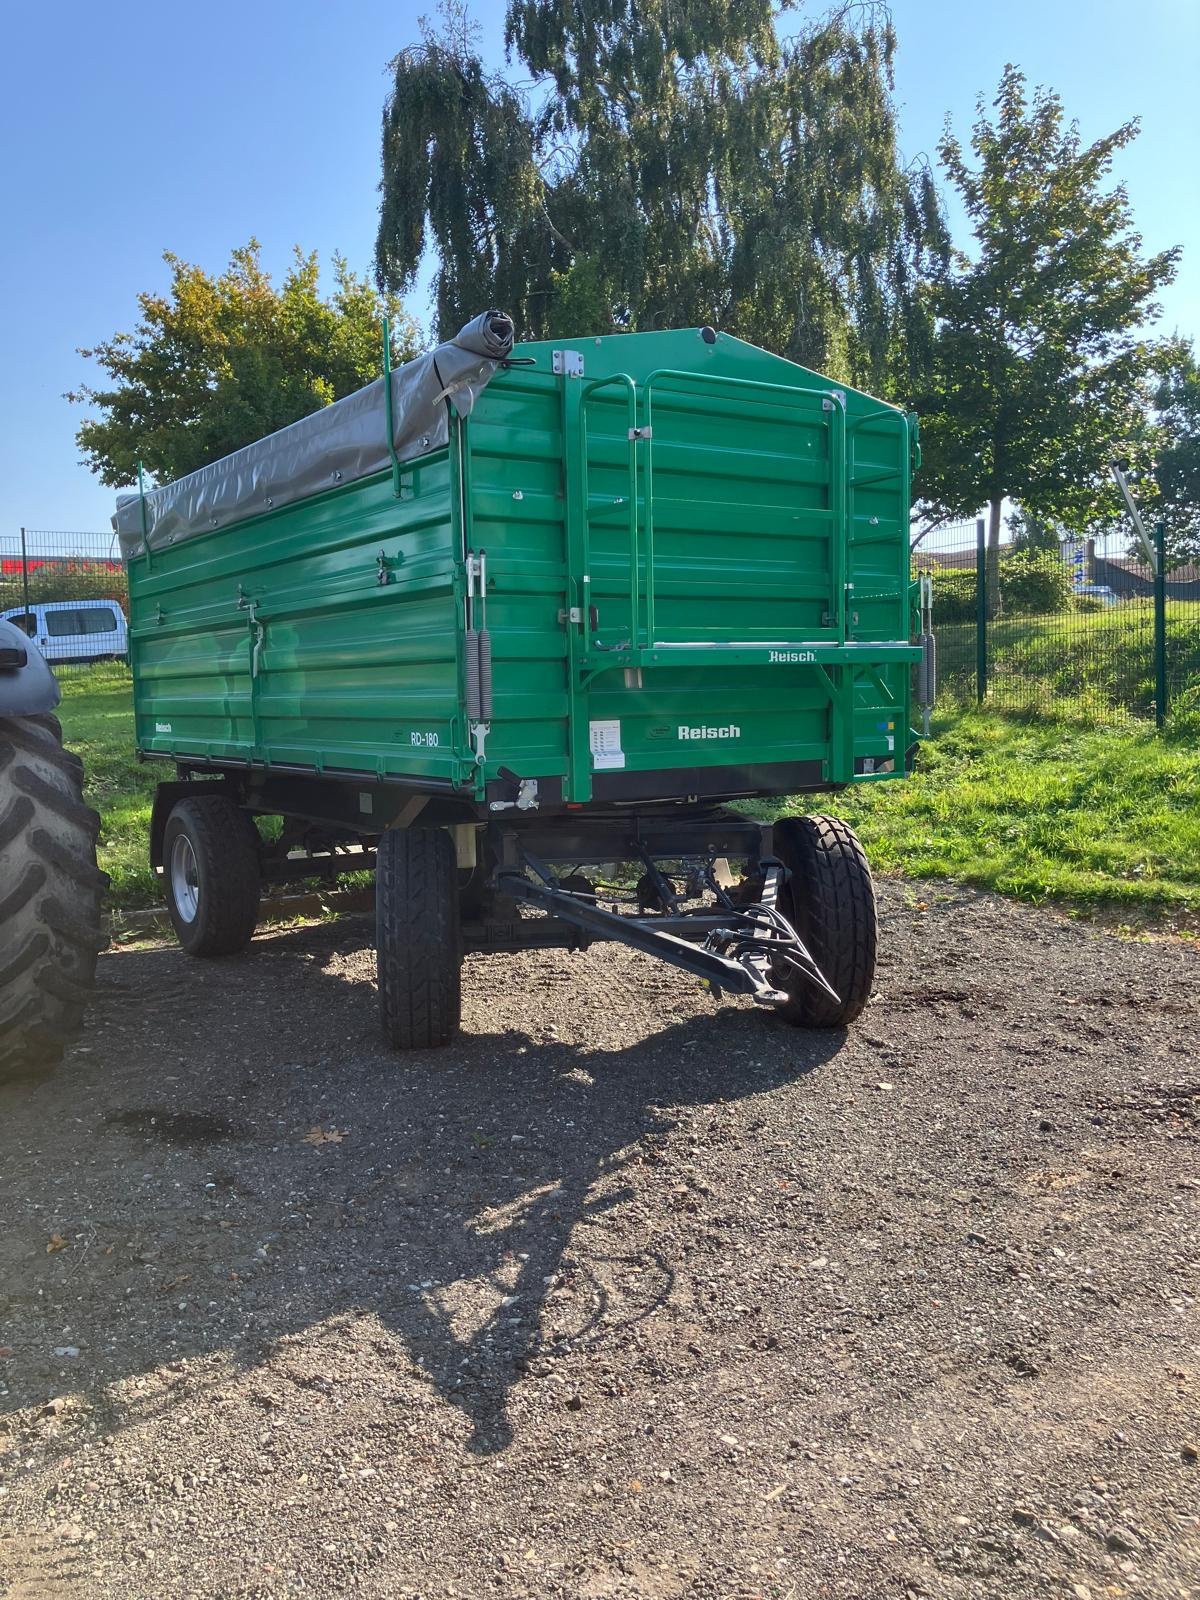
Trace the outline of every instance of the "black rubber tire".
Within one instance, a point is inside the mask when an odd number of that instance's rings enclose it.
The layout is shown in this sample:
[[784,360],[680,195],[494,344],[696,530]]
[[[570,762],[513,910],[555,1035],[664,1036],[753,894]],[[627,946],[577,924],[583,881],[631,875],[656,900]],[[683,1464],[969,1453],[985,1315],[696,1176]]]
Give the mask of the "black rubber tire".
[[845,1027],[858,1017],[870,998],[875,969],[878,934],[877,908],[869,864],[854,831],[844,822],[828,815],[780,818],[772,829],[775,853],[792,874],[780,895],[780,909],[793,925],[841,1001],[837,1003],[799,976],[777,974],[791,997],[780,1013],[795,1025],[824,1028]]
[[396,1049],[425,1049],[446,1045],[457,1031],[461,1014],[461,945],[459,884],[454,842],[448,831],[436,827],[387,830],[379,839],[376,868],[376,937],[379,1006],[382,1026],[389,1043]]
[[[227,795],[214,794],[182,799],[175,804],[168,817],[163,836],[163,881],[169,915],[183,951],[199,958],[218,958],[236,954],[248,947],[257,925],[261,892],[260,838],[250,816]],[[172,869],[174,852],[182,837],[191,848],[195,867],[197,902],[192,916],[176,900]]]
[[[63,743],[63,730],[58,716],[52,712],[44,712],[22,719],[28,725],[30,724],[47,729],[58,743]],[[80,761],[79,769],[82,783],[82,762]],[[78,757],[72,757],[72,761],[79,761]]]
[[83,764],[62,747],[58,718],[47,713],[18,719],[0,719],[0,1082],[43,1076],[57,1064],[67,1043],[77,1034],[94,980],[97,953],[105,942],[100,930],[102,895],[108,879],[96,868],[97,814],[82,802]]

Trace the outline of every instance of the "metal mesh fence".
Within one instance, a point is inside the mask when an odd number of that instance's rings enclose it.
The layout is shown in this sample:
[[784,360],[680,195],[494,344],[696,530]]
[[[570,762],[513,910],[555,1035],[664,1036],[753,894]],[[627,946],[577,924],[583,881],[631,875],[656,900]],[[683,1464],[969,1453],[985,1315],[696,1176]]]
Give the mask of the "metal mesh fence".
[[0,534],[0,614],[34,637],[43,655],[57,666],[126,656],[127,647],[128,584],[115,535],[109,533],[69,532],[24,529],[12,534]]
[[979,524],[963,523],[939,530],[935,548],[915,550],[913,567],[933,573],[940,698],[963,702],[976,701],[1006,710],[1114,722],[1129,716],[1166,718],[1168,711],[1200,710],[1200,565],[1164,557],[1161,586],[1149,559],[1127,531],[1087,540],[1064,539],[1053,548],[1036,551],[1003,546],[997,556],[981,552]]
[[[940,701],[989,704],[1019,712],[1084,716],[1094,721],[1116,721],[1127,716],[1163,718],[1168,710],[1200,712],[1200,562],[1166,561],[1158,595],[1153,567],[1127,531],[1096,539],[1063,541],[1054,549],[1031,553],[1003,545],[996,560],[980,555],[980,524],[969,520],[939,528],[913,550],[913,568],[932,573]],[[126,656],[127,577],[113,533],[24,530],[0,536],[0,612],[26,629],[49,659],[59,665]]]
[[975,521],[963,522],[936,529],[932,538],[914,551],[913,569],[930,572],[933,582],[933,620],[937,646],[938,699],[964,703],[975,701],[977,687],[976,573],[977,561]]

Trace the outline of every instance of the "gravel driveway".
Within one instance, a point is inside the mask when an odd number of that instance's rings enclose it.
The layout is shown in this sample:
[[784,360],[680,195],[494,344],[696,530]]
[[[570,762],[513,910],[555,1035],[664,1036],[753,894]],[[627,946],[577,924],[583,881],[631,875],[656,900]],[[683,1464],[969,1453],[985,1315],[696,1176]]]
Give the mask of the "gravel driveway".
[[619,949],[470,959],[462,1040],[426,1057],[391,1058],[376,1039],[370,924],[361,918],[260,936],[247,958],[204,965],[164,947],[105,956],[87,1037],[49,1085],[0,1092],[0,1593],[10,1599],[189,1596],[658,1597],[1193,1597],[1200,1587],[1200,1080],[1196,949],[1178,942],[1133,942],[983,895],[886,883],[878,996],[851,1034],[796,1032],[742,1001],[715,1001],[686,977]]

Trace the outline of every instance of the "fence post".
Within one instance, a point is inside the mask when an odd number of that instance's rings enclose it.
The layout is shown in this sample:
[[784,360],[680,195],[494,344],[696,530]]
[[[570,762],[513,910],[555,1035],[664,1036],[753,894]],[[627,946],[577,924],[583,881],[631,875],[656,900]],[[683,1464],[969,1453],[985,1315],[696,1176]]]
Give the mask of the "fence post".
[[20,530],[23,604],[25,613],[25,631],[29,634],[30,612],[29,585],[29,578],[26,533],[26,529],[23,525]]
[[1155,564],[1154,579],[1154,649],[1155,671],[1155,717],[1157,728],[1163,729],[1168,710],[1166,614],[1166,578],[1164,525],[1160,520],[1154,531]]
[[983,518],[976,520],[977,552],[976,662],[977,680],[977,703],[982,705],[986,697],[988,668],[987,649],[987,576],[986,526]]

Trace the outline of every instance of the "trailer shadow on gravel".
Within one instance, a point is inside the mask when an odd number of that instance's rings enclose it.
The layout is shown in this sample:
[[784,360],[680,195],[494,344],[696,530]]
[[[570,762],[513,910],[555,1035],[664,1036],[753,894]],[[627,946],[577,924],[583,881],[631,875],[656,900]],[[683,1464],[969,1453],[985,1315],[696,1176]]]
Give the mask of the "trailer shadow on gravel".
[[687,1230],[650,1248],[637,1242],[647,1210],[698,1211],[707,1192],[702,1151],[692,1170],[661,1175],[659,1146],[684,1110],[764,1094],[829,1064],[845,1035],[799,1032],[742,1003],[719,1004],[674,974],[611,951],[574,957],[558,951],[468,964],[465,1032],[452,1047],[424,1055],[392,1056],[378,1042],[368,925],[352,920],[258,938],[245,959],[200,964],[164,947],[104,957],[98,999],[81,1047],[53,1081],[0,1094],[7,1132],[1,1213],[18,1221],[0,1248],[8,1297],[1,1410],[37,1407],[62,1391],[81,1391],[95,1437],[171,1408],[176,1389],[228,1388],[231,1367],[320,1392],[337,1389],[338,1348],[363,1346],[384,1371],[398,1362],[464,1415],[466,1449],[492,1455],[512,1442],[512,1392],[570,1352],[626,1340],[670,1301]]

